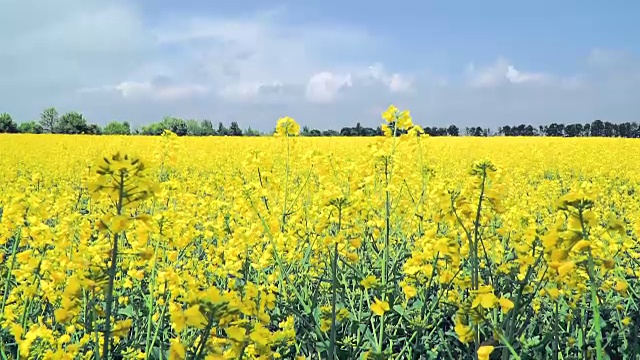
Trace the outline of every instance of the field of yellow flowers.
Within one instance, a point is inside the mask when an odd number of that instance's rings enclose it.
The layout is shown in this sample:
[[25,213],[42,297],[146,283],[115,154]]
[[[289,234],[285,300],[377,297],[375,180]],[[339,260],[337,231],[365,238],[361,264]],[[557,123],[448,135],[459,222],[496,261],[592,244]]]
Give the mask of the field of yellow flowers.
[[290,117],[279,120],[276,136],[265,138],[179,138],[168,132],[160,137],[112,136],[0,135],[0,359],[552,359],[636,359],[640,357],[638,276],[640,272],[640,156],[640,143],[632,139],[590,138],[428,138],[407,114],[392,107],[383,114],[385,138],[300,138],[298,125]]

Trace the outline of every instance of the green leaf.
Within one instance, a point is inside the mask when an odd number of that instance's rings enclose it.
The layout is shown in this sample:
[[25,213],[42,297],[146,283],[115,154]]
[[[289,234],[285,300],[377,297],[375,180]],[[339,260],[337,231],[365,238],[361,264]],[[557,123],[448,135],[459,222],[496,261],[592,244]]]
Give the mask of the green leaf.
[[124,315],[130,318],[133,318],[135,314],[134,313],[133,308],[131,305],[127,305],[126,307],[119,310],[119,314],[122,315]]

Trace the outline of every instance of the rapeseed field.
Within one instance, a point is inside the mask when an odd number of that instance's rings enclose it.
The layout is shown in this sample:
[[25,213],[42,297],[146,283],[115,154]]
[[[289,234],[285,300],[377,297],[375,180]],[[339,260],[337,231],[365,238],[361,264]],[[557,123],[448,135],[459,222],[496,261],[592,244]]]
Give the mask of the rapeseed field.
[[638,276],[640,272],[640,143],[634,139],[590,138],[431,138],[422,134],[407,112],[392,107],[383,114],[385,138],[304,138],[295,120],[282,117],[272,138],[178,137],[168,131],[161,137],[118,136],[0,135],[0,359],[568,359],[636,359],[640,354]]

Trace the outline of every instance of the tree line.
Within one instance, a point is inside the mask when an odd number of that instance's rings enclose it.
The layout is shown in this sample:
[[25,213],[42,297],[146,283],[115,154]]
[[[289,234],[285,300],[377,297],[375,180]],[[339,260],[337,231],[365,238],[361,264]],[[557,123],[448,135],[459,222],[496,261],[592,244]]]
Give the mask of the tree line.
[[[8,113],[0,113],[0,133],[26,133],[39,134],[44,133],[67,134],[118,135],[160,135],[166,130],[170,130],[180,136],[255,136],[270,135],[270,133],[262,133],[252,128],[242,129],[236,121],[232,122],[228,128],[221,121],[216,126],[209,120],[184,119],[166,116],[162,121],[133,129],[128,122],[112,121],[102,127],[97,124],[89,123],[82,113],[73,111],[60,115],[55,108],[51,107],[41,112],[39,121],[31,121],[16,123]],[[465,127],[464,136],[541,136],[564,137],[615,137],[636,138],[640,137],[640,126],[635,122],[614,123],[607,121],[595,120],[590,123],[553,124],[536,126],[522,124],[516,125],[506,125],[498,128],[497,132],[492,132],[490,128],[474,127]],[[364,127],[358,122],[355,127],[343,127],[339,131],[331,129],[325,130],[312,129],[305,125],[301,132],[301,136],[342,136],[351,137],[382,136],[383,132],[380,126],[376,128]],[[454,125],[446,127],[424,127],[425,133],[431,136],[460,136],[461,129]]]

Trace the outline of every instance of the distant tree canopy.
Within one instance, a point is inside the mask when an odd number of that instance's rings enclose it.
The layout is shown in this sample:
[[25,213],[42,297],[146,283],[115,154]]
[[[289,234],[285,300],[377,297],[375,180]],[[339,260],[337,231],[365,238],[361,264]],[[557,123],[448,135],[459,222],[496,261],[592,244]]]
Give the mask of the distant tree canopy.
[[18,130],[21,133],[40,134],[44,132],[42,125],[35,121],[29,121],[27,122],[19,123]]
[[2,113],[1,115],[0,113],[0,133],[17,133],[18,131],[18,126],[13,120],[10,114],[6,113]]
[[44,132],[50,133],[54,133],[58,127],[59,115],[56,109],[51,107],[44,110],[40,115],[40,124]]
[[594,120],[593,122],[584,124],[576,123],[565,124],[557,123],[536,127],[529,125],[522,124],[514,126],[504,126],[498,129],[498,135],[511,136],[540,136],[563,137],[613,137],[636,138],[640,137],[640,126],[635,122],[626,122],[618,124],[600,120]]
[[55,132],[63,134],[80,134],[84,133],[86,134],[90,133],[89,130],[89,126],[86,120],[82,114],[74,111],[65,114],[61,116],[56,127],[55,128]]
[[102,131],[104,135],[130,135],[131,133],[131,128],[129,123],[125,121],[125,122],[112,121],[105,126]]
[[[111,121],[102,128],[96,124],[89,123],[82,113],[74,111],[60,115],[53,106],[42,111],[39,121],[28,121],[17,124],[9,113],[0,113],[0,133],[24,133],[39,134],[43,133],[109,135],[161,135],[165,130],[169,130],[180,136],[253,136],[270,135],[271,133],[262,133],[250,127],[243,130],[237,121],[232,121],[228,128],[221,121],[215,126],[211,120],[183,119],[169,115],[159,122],[133,129],[129,122]],[[478,127],[466,127],[462,129],[453,124],[446,127],[423,127],[425,133],[431,136],[460,136],[462,131],[465,136],[483,137],[488,136],[539,136],[562,137],[613,137],[640,138],[640,126],[635,122],[614,123],[607,121],[595,120],[590,123],[572,123],[568,124],[558,123],[535,126],[529,124],[507,125],[498,127],[497,133],[488,128]],[[356,137],[383,136],[382,127],[366,127],[359,122],[353,127],[344,127],[339,130],[331,129],[321,130],[303,126],[300,136],[313,137],[333,137],[337,136]]]

